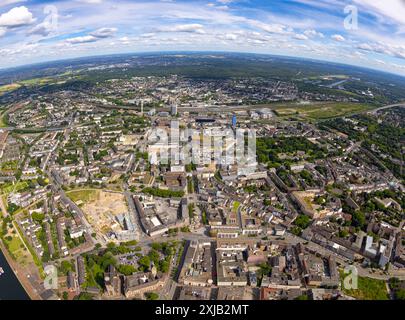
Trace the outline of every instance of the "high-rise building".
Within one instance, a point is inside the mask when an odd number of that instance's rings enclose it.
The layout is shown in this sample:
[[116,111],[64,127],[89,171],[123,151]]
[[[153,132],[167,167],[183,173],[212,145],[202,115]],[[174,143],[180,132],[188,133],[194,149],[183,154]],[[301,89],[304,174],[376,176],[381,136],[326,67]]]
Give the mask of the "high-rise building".
[[173,104],[171,107],[171,114],[172,116],[176,116],[178,112],[178,110],[177,105]]

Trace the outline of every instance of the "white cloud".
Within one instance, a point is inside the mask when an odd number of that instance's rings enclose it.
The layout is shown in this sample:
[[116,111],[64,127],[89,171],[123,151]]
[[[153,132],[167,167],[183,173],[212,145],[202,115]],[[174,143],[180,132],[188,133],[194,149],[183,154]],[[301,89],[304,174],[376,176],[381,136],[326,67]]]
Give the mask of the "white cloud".
[[305,35],[310,38],[321,37],[319,38],[324,38],[324,34],[313,29],[309,29],[304,31],[304,35]]
[[8,5],[18,3],[25,2],[28,0],[0,0],[0,7]]
[[285,25],[281,24],[268,24],[255,20],[251,20],[251,19],[246,21],[253,26],[269,33],[280,34],[289,34],[293,32],[293,29]]
[[334,35],[332,35],[331,38],[336,41],[339,42],[344,42],[345,40],[345,39],[342,35],[336,34]]
[[386,22],[392,23],[394,21],[401,25],[405,25],[405,2],[402,0],[389,0],[391,1],[383,0],[354,0],[355,4],[360,6],[361,8],[366,10],[370,13],[373,13],[379,17],[383,16],[384,17],[389,19]]
[[95,42],[99,40],[108,38],[113,37],[117,30],[116,28],[100,28],[88,34],[89,35],[82,36],[66,39],[64,43],[72,45],[78,44]]
[[384,43],[361,43],[357,45],[357,48],[361,50],[390,56],[402,59],[405,59],[405,45],[401,46],[402,45],[391,45]]
[[235,40],[239,37],[238,36],[237,34],[228,33],[224,35],[224,38],[227,40]]
[[301,40],[308,40],[308,37],[306,35],[302,34],[296,34],[294,37],[294,39]]
[[187,32],[203,34],[205,33],[203,25],[199,24],[183,24],[181,25],[167,26],[159,28],[158,31],[163,32]]
[[99,4],[103,3],[103,0],[77,0],[75,1],[89,4]]
[[[41,21],[10,33],[13,27],[0,26],[0,47],[16,46],[12,56],[1,56],[0,67],[56,58],[90,55],[102,49],[105,53],[117,53],[125,51],[172,50],[216,50],[254,52],[294,55],[353,63],[360,62],[364,65],[377,66],[373,54],[381,54],[380,59],[388,61],[405,56],[405,18],[401,23],[396,21],[401,17],[390,8],[377,9],[382,0],[352,0],[358,7],[361,16],[359,30],[342,32],[343,8],[342,0],[319,1],[313,0],[298,0],[274,3],[286,10],[273,10],[256,6],[251,0],[211,0],[207,1],[149,0],[132,1],[128,0],[77,0],[57,2],[60,21],[55,37],[49,37],[50,26],[42,21],[46,14],[42,13],[44,3],[38,1],[30,0],[28,8]],[[38,42],[40,46],[28,52],[38,51],[31,59],[26,59],[18,48],[26,39],[30,43],[37,40],[35,35],[49,36],[47,41]],[[0,7],[6,3],[17,3],[25,0],[0,0]],[[106,24],[119,27],[123,34],[112,28],[102,28]],[[245,3],[243,7],[232,6],[234,2]],[[251,8],[244,10],[247,3],[252,4]],[[226,10],[228,4],[234,10]],[[401,0],[390,0],[397,4]],[[395,14],[397,18],[389,17]]]
[[29,29],[28,34],[33,34],[37,35],[48,36],[53,30],[54,32],[54,27],[51,23],[47,22],[44,22],[37,25],[30,30]]
[[20,6],[22,7],[16,7],[5,13],[0,16],[0,27],[5,27],[9,28],[18,27],[22,26],[29,25],[35,22],[35,18],[34,20],[32,13],[24,6]]
[[90,35],[95,37],[98,38],[106,38],[111,37],[117,32],[117,28],[101,28],[95,31],[90,33]]
[[141,37],[144,38],[151,38],[155,36],[157,34],[153,33],[144,33],[146,34],[142,34]]
[[92,36],[89,35],[85,36],[77,37],[66,39],[65,42],[69,44],[76,44],[87,43],[94,42],[100,39],[97,39],[99,38]]
[[120,38],[119,40],[122,45],[130,45],[132,43],[130,38],[129,38],[125,36],[125,37]]

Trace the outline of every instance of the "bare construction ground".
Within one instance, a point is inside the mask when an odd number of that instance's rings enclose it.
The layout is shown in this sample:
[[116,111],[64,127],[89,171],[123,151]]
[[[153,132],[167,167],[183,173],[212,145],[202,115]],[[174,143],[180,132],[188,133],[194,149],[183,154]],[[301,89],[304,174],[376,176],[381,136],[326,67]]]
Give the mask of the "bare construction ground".
[[118,222],[116,217],[123,214],[127,213],[128,209],[126,201],[124,195],[120,193],[104,191],[98,191],[96,195],[89,201],[88,201],[81,207],[88,221],[94,228],[97,232],[101,232],[104,235],[110,231],[117,231],[122,230]]

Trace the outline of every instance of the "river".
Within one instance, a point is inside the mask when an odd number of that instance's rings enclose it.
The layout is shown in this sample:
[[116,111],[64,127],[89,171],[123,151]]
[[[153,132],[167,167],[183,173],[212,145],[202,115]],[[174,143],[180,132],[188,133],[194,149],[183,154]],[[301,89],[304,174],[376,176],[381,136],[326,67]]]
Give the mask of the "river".
[[0,300],[29,300],[29,297],[22,286],[19,282],[17,278],[7,262],[1,250],[0,251],[0,267],[2,267],[4,271],[4,274],[0,275]]

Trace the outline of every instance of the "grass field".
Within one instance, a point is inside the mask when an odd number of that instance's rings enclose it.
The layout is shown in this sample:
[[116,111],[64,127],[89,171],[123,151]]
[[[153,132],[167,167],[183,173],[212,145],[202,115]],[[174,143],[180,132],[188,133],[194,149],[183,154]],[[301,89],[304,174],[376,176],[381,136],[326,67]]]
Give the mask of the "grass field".
[[333,102],[329,103],[325,102],[326,103],[314,103],[306,104],[294,103],[279,105],[271,106],[271,107],[279,117],[283,117],[294,116],[300,118],[314,120],[320,120],[343,116],[365,111],[373,108],[371,106],[366,104],[356,103],[345,103]]
[[17,192],[22,190],[28,187],[28,183],[25,181],[19,181],[21,182],[17,182],[15,185],[11,184],[5,184],[0,186],[0,193],[3,194],[7,195],[13,191],[15,191]]
[[21,87],[21,85],[17,83],[13,83],[15,84],[12,84],[0,86],[0,95],[4,93],[12,91],[17,89]]
[[98,198],[99,190],[89,189],[85,189],[81,190],[75,190],[67,192],[66,194],[72,201],[76,203],[79,202],[86,203],[94,201]]
[[20,82],[20,84],[27,85],[27,86],[34,85],[41,85],[50,83],[54,82],[54,79],[50,78],[32,78],[34,79],[25,80]]
[[13,160],[15,161],[11,161],[3,162],[1,165],[1,170],[4,171],[14,171],[18,169],[19,163],[17,160]]
[[7,248],[10,254],[17,263],[22,266],[26,266],[33,261],[32,257],[30,253],[25,246],[14,227],[10,229],[8,235],[3,238],[3,241]]
[[28,86],[44,85],[45,84],[54,83],[55,81],[54,79],[44,77],[46,78],[35,78],[22,81],[15,83],[0,86],[0,96],[3,94],[16,90],[23,86],[23,85]]
[[0,128],[4,128],[8,126],[6,122],[4,117],[5,117],[3,112],[0,116]]
[[[342,284],[343,292],[348,295],[353,297],[359,300],[388,300],[389,298],[387,290],[385,281],[381,280],[364,277],[358,277],[358,290],[352,289],[348,290],[344,288],[342,279]],[[344,275],[341,272],[341,278],[343,279]]]
[[233,205],[232,212],[237,213],[238,210],[240,206],[240,202],[236,201],[233,203]]

